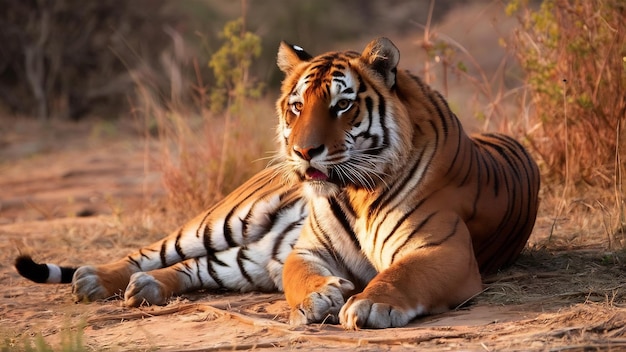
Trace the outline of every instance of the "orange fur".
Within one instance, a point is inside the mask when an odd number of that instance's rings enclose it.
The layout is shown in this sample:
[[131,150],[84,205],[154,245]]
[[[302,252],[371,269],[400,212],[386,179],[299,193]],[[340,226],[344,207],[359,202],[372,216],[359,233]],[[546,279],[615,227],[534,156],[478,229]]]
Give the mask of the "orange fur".
[[[360,55],[353,52],[332,52],[307,60],[288,54],[289,46],[280,46],[279,62],[287,75],[277,107],[281,117],[279,129],[283,151],[293,167],[292,172],[304,180],[309,189],[311,213],[295,249],[289,256],[284,269],[285,294],[292,309],[292,323],[311,322],[323,315],[324,302],[338,300],[329,306],[343,305],[342,299],[325,293],[329,288],[323,277],[343,277],[364,290],[349,298],[338,317],[345,328],[402,326],[417,315],[432,313],[454,307],[482,290],[480,272],[491,272],[511,263],[519,254],[527,240],[535,220],[538,200],[539,175],[537,167],[520,145],[508,137],[492,135],[467,136],[441,96],[408,72],[396,69],[399,53],[390,41],[383,38],[371,42]],[[368,149],[386,157],[367,162],[363,171],[357,161],[370,157]],[[363,256],[375,269],[374,275],[361,272],[364,262],[353,258]],[[299,153],[301,149],[317,151],[315,155]],[[415,182],[411,189],[404,189],[403,182]],[[402,199],[395,199],[389,194],[400,193]],[[357,162],[343,169],[341,163]],[[349,108],[341,110],[338,101]]]
[[[118,261],[104,265],[54,269],[67,279],[74,269],[73,292],[78,301],[91,301],[109,297],[125,290],[125,305],[165,304],[170,296],[197,289],[228,289],[238,291],[267,291],[283,289],[291,310],[290,321],[293,325],[324,321],[341,323],[347,329],[405,326],[414,317],[437,312],[457,306],[481,291],[481,273],[492,272],[515,261],[532,231],[538,205],[539,171],[522,146],[510,138],[496,134],[467,135],[441,96],[407,71],[397,70],[399,51],[387,38],[372,41],[362,52],[334,52],[312,57],[299,48],[282,42],[277,63],[286,75],[276,107],[279,115],[278,134],[281,156],[277,164],[261,172],[212,207],[166,237]],[[20,274],[45,283],[50,267],[22,258]]]

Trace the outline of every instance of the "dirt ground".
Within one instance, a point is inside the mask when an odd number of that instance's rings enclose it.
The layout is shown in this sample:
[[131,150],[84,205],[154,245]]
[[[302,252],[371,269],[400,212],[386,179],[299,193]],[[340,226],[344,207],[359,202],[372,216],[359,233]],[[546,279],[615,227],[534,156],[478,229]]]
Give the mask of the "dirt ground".
[[378,330],[344,331],[340,327],[322,324],[293,328],[286,323],[288,309],[282,294],[242,294],[201,292],[185,295],[162,307],[124,308],[118,300],[77,305],[72,301],[70,285],[38,285],[21,278],[11,264],[20,251],[32,253],[37,260],[71,265],[104,263],[118,258],[139,247],[157,239],[176,225],[167,222],[167,212],[159,206],[163,193],[155,164],[155,149],[142,141],[140,134],[116,129],[104,122],[72,124],[54,127],[12,122],[0,129],[0,342],[3,351],[20,351],[43,341],[55,350],[132,351],[204,351],[241,349],[288,350],[461,350],[484,351],[521,350],[626,350],[626,255],[622,249],[610,250],[608,244],[617,245],[598,224],[584,218],[594,216],[589,207],[568,214],[557,222],[557,231],[550,237],[554,208],[543,206],[528,248],[513,267],[485,279],[485,290],[466,305],[448,313],[415,320],[405,328]]

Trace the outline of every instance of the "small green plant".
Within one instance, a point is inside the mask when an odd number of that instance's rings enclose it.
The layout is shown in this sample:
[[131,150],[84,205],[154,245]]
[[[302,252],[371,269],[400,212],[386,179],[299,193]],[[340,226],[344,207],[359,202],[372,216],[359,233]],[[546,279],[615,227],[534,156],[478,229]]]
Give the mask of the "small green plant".
[[237,110],[245,103],[245,99],[249,97],[259,98],[262,90],[262,84],[256,84],[250,75],[250,67],[254,59],[258,58],[261,53],[261,41],[260,37],[251,32],[247,32],[245,28],[243,18],[226,23],[219,37],[224,40],[223,45],[210,57],[209,66],[213,71],[216,82],[211,94],[211,109],[215,112],[220,112],[226,107]]
[[254,84],[249,71],[253,60],[261,55],[261,41],[258,36],[250,32],[246,31],[243,17],[236,20],[227,22],[220,36],[225,41],[218,51],[213,54],[209,62],[216,79],[216,84],[211,95],[211,110],[217,113],[225,109],[224,118],[225,124],[221,150],[222,150],[216,182],[217,188],[222,188],[226,174],[226,169],[228,161],[228,155],[231,145],[231,135],[233,114],[242,113],[248,97],[259,98],[262,88],[262,84]]

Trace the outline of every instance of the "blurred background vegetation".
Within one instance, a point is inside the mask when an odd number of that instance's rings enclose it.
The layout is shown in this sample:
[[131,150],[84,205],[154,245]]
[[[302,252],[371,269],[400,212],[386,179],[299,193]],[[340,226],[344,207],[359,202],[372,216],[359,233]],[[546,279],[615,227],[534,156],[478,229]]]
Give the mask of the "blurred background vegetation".
[[[181,98],[190,95],[189,86],[174,87],[171,81],[188,79],[193,83],[199,74],[206,85],[212,86],[217,80],[205,66],[222,45],[219,35],[227,22],[239,18],[243,21],[241,30],[253,33],[260,38],[259,52],[251,68],[252,76],[274,88],[281,79],[275,64],[275,53],[280,39],[295,42],[314,53],[333,49],[340,44],[357,38],[378,36],[382,33],[404,33],[416,29],[412,22],[427,23],[428,2],[399,0],[385,2],[372,0],[351,0],[347,1],[319,0],[286,1],[282,0],[253,1],[186,0],[112,0],[85,2],[77,0],[1,0],[0,20],[0,97],[3,107],[11,113],[45,119],[52,117],[79,119],[94,109],[109,106],[119,107],[131,95],[138,80],[160,89]],[[462,2],[450,0],[438,0],[433,13],[435,19],[440,18],[453,4]],[[195,70],[190,60],[195,60],[201,67]],[[110,116],[121,111],[108,111]]]
[[131,115],[141,121],[147,138],[156,138],[162,147],[164,183],[174,204],[184,212],[196,211],[224,195],[265,165],[250,161],[268,157],[273,148],[274,103],[282,77],[274,61],[280,39],[298,44],[313,54],[339,49],[359,50],[372,38],[383,35],[390,37],[402,51],[401,65],[412,70],[443,92],[469,131],[499,130],[516,136],[529,147],[541,166],[548,194],[585,198],[600,188],[601,208],[610,202],[617,213],[611,219],[620,228],[624,222],[623,186],[626,106],[626,3],[622,0],[466,1],[356,0],[239,0],[112,0],[83,2],[78,0],[0,0],[0,115],[14,119],[37,119],[45,123],[96,118],[119,121]]

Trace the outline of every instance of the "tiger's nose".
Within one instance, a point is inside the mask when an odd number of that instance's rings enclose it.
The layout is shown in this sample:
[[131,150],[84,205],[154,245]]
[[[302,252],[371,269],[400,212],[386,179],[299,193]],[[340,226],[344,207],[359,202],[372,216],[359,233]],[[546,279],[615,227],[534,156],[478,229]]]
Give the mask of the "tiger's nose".
[[325,148],[323,144],[316,147],[306,147],[294,146],[293,149],[296,155],[297,155],[302,159],[308,161],[309,161],[314,157],[321,154],[324,150]]

